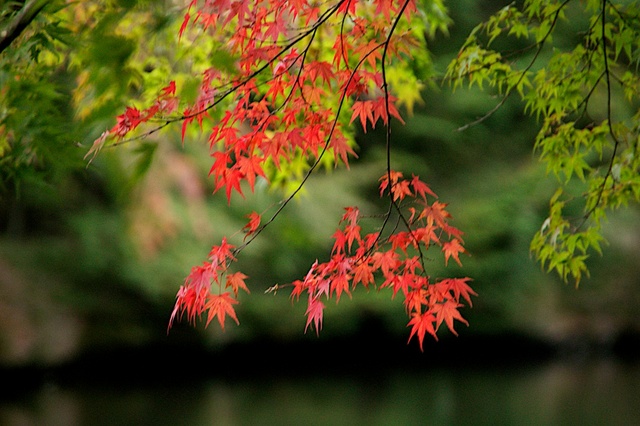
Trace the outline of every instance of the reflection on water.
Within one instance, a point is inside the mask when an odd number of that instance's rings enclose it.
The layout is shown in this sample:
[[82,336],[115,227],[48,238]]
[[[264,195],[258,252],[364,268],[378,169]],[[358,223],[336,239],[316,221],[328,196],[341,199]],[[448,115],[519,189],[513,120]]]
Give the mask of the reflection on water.
[[0,401],[0,424],[8,426],[43,425],[155,425],[353,425],[640,425],[640,365],[622,363],[612,359],[575,363],[564,361],[522,368],[506,367],[392,371],[379,375],[374,368],[368,374],[356,376],[328,375],[280,378],[263,376],[254,380],[211,379],[206,381],[168,385],[102,386],[83,385],[70,387],[45,386],[27,397],[9,401]]

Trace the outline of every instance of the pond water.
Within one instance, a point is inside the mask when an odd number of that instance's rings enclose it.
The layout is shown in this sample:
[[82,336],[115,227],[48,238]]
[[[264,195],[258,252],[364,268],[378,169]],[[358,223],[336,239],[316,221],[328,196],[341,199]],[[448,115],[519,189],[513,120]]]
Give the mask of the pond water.
[[340,373],[269,375],[235,377],[227,372],[217,379],[214,371],[224,371],[225,364],[198,365],[182,360],[180,368],[193,369],[200,368],[214,373],[206,379],[166,383],[136,381],[130,384],[125,381],[91,383],[87,381],[62,385],[48,382],[21,396],[0,401],[0,424],[4,426],[99,425],[173,426],[178,425],[368,425],[640,425],[640,364],[624,362],[614,358],[575,360],[568,359],[522,365],[479,367],[418,369],[411,367],[404,369],[367,368],[355,375]]

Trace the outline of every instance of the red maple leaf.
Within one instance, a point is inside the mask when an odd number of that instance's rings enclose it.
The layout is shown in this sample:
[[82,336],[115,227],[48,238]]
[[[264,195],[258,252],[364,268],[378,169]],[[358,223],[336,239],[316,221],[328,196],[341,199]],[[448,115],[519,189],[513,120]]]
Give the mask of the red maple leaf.
[[238,169],[242,174],[249,184],[251,191],[254,191],[254,188],[256,176],[260,176],[266,180],[267,178],[262,168],[262,163],[264,163],[264,158],[254,155],[246,157],[244,156],[240,156],[237,161]]
[[186,13],[185,14],[184,19],[180,27],[179,32],[179,39],[181,38],[185,30],[186,29],[191,17],[191,16],[188,12]]
[[207,302],[204,308],[208,309],[208,316],[206,326],[211,322],[213,318],[217,317],[222,330],[224,330],[224,325],[227,314],[238,324],[239,324],[233,305],[240,303],[231,297],[229,292],[226,292],[219,295],[210,294]]
[[444,321],[452,333],[457,336],[458,334],[454,328],[454,319],[459,321],[469,326],[468,322],[462,317],[457,308],[465,306],[451,299],[447,299],[442,303],[435,304],[431,310],[436,316],[437,321],[436,330]]
[[373,128],[375,128],[375,123],[373,115],[373,102],[369,100],[364,101],[355,101],[352,107],[353,113],[350,120],[350,125],[357,118],[359,117],[362,128],[365,133],[367,132],[367,121],[371,122]]
[[323,61],[315,61],[310,63],[305,67],[306,75],[311,83],[315,83],[317,78],[320,77],[325,85],[329,85],[335,78],[335,77],[332,65],[327,62]]
[[216,192],[223,187],[225,187],[225,193],[229,206],[231,202],[231,194],[234,189],[242,196],[244,197],[240,184],[241,180],[244,176],[242,172],[235,168],[233,169],[225,169],[222,173],[222,175],[217,176],[216,183],[214,190]]
[[373,270],[368,261],[363,260],[356,263],[352,270],[353,274],[352,282],[354,287],[357,283],[362,283],[366,287],[374,282]]
[[335,254],[344,253],[346,244],[347,238],[345,234],[342,230],[338,229],[337,229],[332,236],[335,240],[332,251],[332,254]]
[[389,186],[389,181],[391,181],[391,186],[395,185],[398,181],[404,175],[400,172],[392,170],[385,174],[379,179],[380,183],[379,187],[380,193],[381,197]]
[[422,309],[422,306],[427,304],[427,300],[426,296],[427,294],[426,290],[422,289],[416,289],[407,293],[404,304],[407,312],[410,313],[420,313]]
[[380,269],[385,276],[390,275],[390,272],[395,271],[399,264],[398,256],[396,252],[392,250],[389,250],[384,252],[375,252],[372,256],[374,269]]
[[356,207],[350,206],[352,207],[346,207],[344,208],[345,212],[341,219],[341,223],[342,222],[346,221],[353,225],[357,222],[360,213],[358,208]]
[[325,307],[323,303],[318,299],[320,298],[310,296],[308,300],[308,306],[305,314],[307,318],[305,329],[305,334],[308,327],[313,323],[315,327],[317,335],[319,335],[319,331],[322,327],[323,311]]
[[254,234],[258,229],[260,225],[261,221],[261,215],[254,211],[245,217],[249,217],[249,221],[243,228],[245,235],[245,239]]
[[227,261],[235,261],[234,250],[236,246],[229,244],[227,238],[223,237],[221,244],[218,246],[212,246],[209,254],[209,258],[214,265],[218,265],[222,268],[226,267]]
[[250,292],[245,283],[245,279],[248,278],[246,275],[240,272],[228,274],[227,273],[225,289],[231,287],[235,297],[237,297],[239,288],[249,293]]
[[419,342],[420,350],[423,351],[423,343],[425,335],[428,333],[433,336],[435,340],[438,340],[435,330],[434,325],[435,318],[432,314],[428,313],[414,313],[412,317],[407,326],[411,326],[412,327],[408,341],[409,342],[414,335],[417,336]]
[[339,135],[335,135],[331,140],[331,147],[333,151],[336,165],[338,164],[338,159],[340,159],[345,166],[349,169],[349,156],[356,158],[358,158],[358,156],[348,143],[347,139]]
[[478,296],[478,294],[466,283],[472,279],[465,276],[465,278],[460,278],[446,279],[442,281],[448,285],[456,300],[460,300],[461,296],[466,300],[470,307],[472,306],[471,295]]
[[415,196],[420,196],[424,200],[426,200],[426,196],[427,194],[437,198],[437,196],[425,183],[420,180],[418,176],[412,174],[411,184],[415,192]]
[[386,98],[382,96],[373,101],[372,110],[373,108],[375,120],[382,119],[384,125],[388,125],[389,120],[389,116],[395,117],[397,119],[403,124],[406,124],[394,104],[395,98],[391,96],[388,97],[388,103]]
[[445,255],[445,265],[447,265],[450,257],[453,257],[456,262],[461,266],[461,263],[459,259],[459,253],[464,253],[465,251],[464,247],[460,243],[459,239],[454,239],[443,243],[442,250]]

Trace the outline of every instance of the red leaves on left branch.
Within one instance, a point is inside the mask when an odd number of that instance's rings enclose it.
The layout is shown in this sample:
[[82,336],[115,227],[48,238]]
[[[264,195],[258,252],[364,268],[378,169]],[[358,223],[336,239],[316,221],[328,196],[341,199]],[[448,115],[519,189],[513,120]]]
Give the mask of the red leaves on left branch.
[[[234,307],[238,302],[238,293],[240,289],[250,293],[245,283],[247,276],[239,272],[232,273],[228,272],[228,267],[231,262],[236,260],[234,253],[235,247],[227,242],[224,237],[220,246],[213,246],[210,252],[208,261],[199,266],[193,268],[178,292],[175,305],[169,321],[169,328],[171,328],[174,322],[186,315],[188,321],[193,324],[207,312],[206,326],[216,317],[223,331],[225,324],[225,320],[227,315],[239,324]],[[223,291],[230,288],[231,292]]]

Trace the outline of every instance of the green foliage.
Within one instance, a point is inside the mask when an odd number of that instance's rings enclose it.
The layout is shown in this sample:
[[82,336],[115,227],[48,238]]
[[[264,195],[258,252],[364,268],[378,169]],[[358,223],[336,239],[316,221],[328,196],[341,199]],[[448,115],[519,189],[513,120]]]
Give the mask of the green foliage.
[[[640,200],[638,150],[639,131],[638,108],[640,76],[638,72],[640,39],[640,7],[637,2],[597,1],[584,2],[528,0],[520,10],[513,4],[502,9],[474,29],[447,70],[446,77],[456,89],[463,84],[493,87],[503,97],[496,108],[472,124],[484,121],[512,94],[517,94],[524,104],[525,111],[539,121],[540,127],[534,148],[550,173],[557,177],[560,186],[550,200],[549,215],[532,241],[531,249],[548,271],[555,270],[565,281],[571,279],[578,283],[588,270],[586,261],[592,252],[601,253],[601,226],[609,211]],[[514,50],[494,47],[509,38],[516,38],[521,46]],[[556,43],[556,36],[570,34],[575,43],[567,46]],[[573,216],[566,213],[568,203],[572,204]]]

